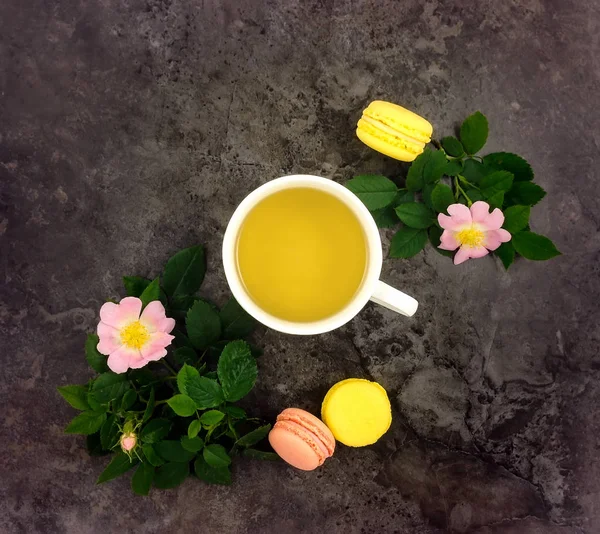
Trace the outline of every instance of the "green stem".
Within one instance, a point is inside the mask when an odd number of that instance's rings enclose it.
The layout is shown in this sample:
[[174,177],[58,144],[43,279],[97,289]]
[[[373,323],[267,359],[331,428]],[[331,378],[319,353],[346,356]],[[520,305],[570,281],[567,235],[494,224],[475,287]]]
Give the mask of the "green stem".
[[473,203],[471,200],[462,188],[459,183],[458,177],[455,177],[455,186],[456,188],[455,197],[458,201],[458,193],[462,194],[466,200],[469,208]]
[[461,182],[462,182],[466,185],[475,189],[479,190],[479,187],[475,185],[470,182],[463,176],[459,174],[457,176]]
[[155,406],[163,404],[166,404],[167,402],[167,400],[160,400],[155,402]]

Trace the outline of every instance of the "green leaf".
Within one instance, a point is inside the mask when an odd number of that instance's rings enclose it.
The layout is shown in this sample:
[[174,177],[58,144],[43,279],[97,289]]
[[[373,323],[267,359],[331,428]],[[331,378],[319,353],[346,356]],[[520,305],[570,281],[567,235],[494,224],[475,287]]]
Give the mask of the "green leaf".
[[179,391],[183,394],[188,395],[188,386],[192,380],[194,380],[200,377],[198,370],[190,365],[184,364],[180,370],[177,375],[177,384]]
[[104,404],[120,397],[130,388],[130,384],[126,379],[126,374],[118,374],[111,372],[107,372],[100,375],[94,382],[92,386],[92,395],[97,402]]
[[225,339],[234,339],[243,338],[249,335],[256,327],[256,322],[240,305],[233,296],[225,305],[219,314],[222,327],[222,334]]
[[270,452],[262,451],[250,448],[243,450],[242,455],[254,459],[268,461],[283,461],[275,452]]
[[217,410],[210,410],[203,413],[199,420],[201,424],[207,427],[211,427],[217,424],[225,417],[225,413],[221,411]]
[[528,231],[523,231],[513,235],[511,241],[516,251],[522,256],[529,260],[542,261],[550,259],[561,254],[557,249],[551,240],[544,236]]
[[432,225],[435,221],[435,215],[428,207],[420,203],[413,202],[411,203],[406,203],[402,204],[396,208],[396,212],[401,221],[408,227],[418,229],[425,229]]
[[362,175],[357,176],[346,183],[346,187],[356,195],[365,205],[370,210],[374,210],[383,208],[389,205],[395,200],[398,189],[396,185],[390,180],[384,176],[378,175]]
[[203,440],[198,437],[189,438],[188,436],[183,436],[181,439],[181,444],[184,449],[190,452],[195,453],[199,451],[203,448],[204,444]]
[[89,405],[90,405],[91,410],[97,412],[107,412],[109,408],[108,403],[104,404],[100,403],[94,398],[93,393],[91,390],[90,392],[88,392],[87,400]]
[[443,175],[447,166],[447,159],[445,155],[442,151],[437,150],[435,151],[430,151],[430,155],[428,157],[423,170],[423,175],[424,183],[433,183],[439,181]]
[[424,248],[427,241],[427,231],[407,227],[403,227],[394,235],[391,241],[389,256],[393,258],[409,258],[414,256]]
[[106,418],[106,412],[84,411],[73,419],[65,429],[65,433],[72,434],[77,434],[88,435],[97,432],[102,426]]
[[186,325],[188,336],[195,348],[201,349],[205,349],[220,338],[221,334],[221,322],[218,313],[206,302],[198,300],[188,312],[186,318]]
[[57,390],[66,401],[74,408],[80,410],[91,410],[87,400],[88,392],[87,387],[78,385],[68,385],[66,386],[58,387]]
[[170,299],[168,310],[168,316],[172,317],[178,321],[184,322],[189,309],[199,298],[189,295],[178,295]]
[[221,409],[231,417],[235,419],[246,419],[246,412],[241,408],[237,406],[231,405],[229,405],[224,407]]
[[129,456],[122,452],[118,452],[98,478],[96,483],[99,484],[106,482],[120,476],[135,466],[138,462],[138,460],[134,458],[130,459]]
[[165,440],[154,444],[154,449],[161,457],[169,462],[189,462],[196,454],[184,449],[180,441],[170,440]]
[[90,456],[101,456],[106,455],[111,453],[102,448],[99,432],[92,434],[86,436],[86,445],[87,451]]
[[447,154],[454,157],[461,157],[465,152],[462,144],[456,137],[452,136],[448,136],[441,139],[441,144]]
[[231,462],[231,459],[222,445],[215,444],[211,444],[205,446],[203,450],[203,455],[204,459],[210,466],[215,468],[228,466]]
[[120,410],[122,411],[126,411],[130,409],[137,400],[137,394],[134,390],[130,390],[126,391],[122,398]]
[[437,184],[435,183],[427,183],[423,188],[422,195],[422,199],[425,205],[431,210],[433,210],[433,206],[432,199],[431,195]]
[[414,160],[409,168],[406,181],[406,188],[410,191],[414,192],[422,189],[425,183],[423,175],[425,165],[431,155],[431,150],[428,148]]
[[448,176],[456,176],[460,174],[463,170],[463,163],[459,160],[450,160],[447,164],[444,170],[444,174]]
[[152,388],[149,395],[148,402],[144,411],[144,413],[142,419],[142,423],[144,423],[150,419],[154,410],[155,404],[155,392],[154,388]]
[[196,406],[193,400],[188,396],[184,394],[177,394],[170,398],[167,403],[173,410],[177,415],[184,417],[188,417],[192,415],[196,412]]
[[514,261],[515,257],[515,250],[511,242],[501,243],[501,246],[494,251],[494,254],[498,256],[502,262],[507,271],[511,265]]
[[252,355],[248,344],[242,341],[234,341],[226,345],[219,359],[217,370],[219,379],[222,386],[225,399],[229,401],[236,401],[242,398],[250,392],[253,387],[257,377],[257,366],[256,361]]
[[160,294],[160,278],[156,278],[147,286],[139,297],[142,302],[142,307],[145,308],[150,302],[154,301],[159,300]]
[[131,481],[132,490],[138,495],[144,496],[148,495],[154,478],[155,469],[151,464],[141,463],[134,474]]
[[197,365],[199,358],[196,352],[193,348],[189,347],[180,347],[173,352],[173,356],[176,363],[180,365],[188,364],[191,366]]
[[149,421],[144,427],[140,435],[141,439],[144,443],[157,443],[167,436],[171,427],[171,422],[166,419],[159,418]]
[[138,369],[134,369],[127,372],[128,379],[134,382],[138,385],[143,387],[152,385],[160,381],[154,374],[154,373],[147,368],[142,368]]
[[398,194],[393,204],[393,206],[397,206],[404,203],[409,202],[414,202],[415,198],[415,193],[404,189],[400,189],[402,190],[399,190]]
[[237,440],[236,445],[242,447],[249,447],[256,444],[266,438],[271,428],[271,424],[269,424],[259,427]]
[[157,453],[154,449],[154,445],[146,443],[142,445],[142,450],[145,457],[148,462],[154,467],[158,467],[164,464],[165,462]]
[[389,206],[384,208],[372,211],[371,214],[373,217],[378,228],[387,228],[396,225],[399,221],[396,215],[395,210],[393,206]]
[[462,175],[471,183],[478,186],[481,181],[486,175],[494,171],[476,160],[472,159],[468,159],[464,161]]
[[200,421],[198,420],[194,420],[189,424],[188,429],[188,438],[193,439],[191,438],[195,438],[198,434],[202,426]]
[[530,207],[526,206],[516,205],[517,206],[512,206],[504,210],[505,221],[502,227],[512,234],[519,232],[527,227],[529,223],[530,211]]
[[489,198],[499,192],[506,192],[511,188],[513,181],[513,174],[507,171],[496,171],[483,177],[480,182],[480,189],[485,198]]
[[448,206],[455,203],[454,195],[450,187],[442,183],[438,183],[433,190],[431,197],[432,203],[434,210],[440,213],[446,213]]
[[111,414],[106,420],[103,424],[100,430],[100,437],[102,448],[106,450],[109,450],[117,444],[118,440],[119,431],[119,427],[117,418],[115,414]]
[[504,197],[505,193],[503,191],[499,191],[492,195],[487,198],[487,201],[492,209],[498,208],[502,208],[502,206],[504,202]]
[[472,202],[477,202],[475,201],[483,200],[483,196],[479,190],[475,189],[469,189],[465,191],[466,194]]
[[481,150],[487,141],[488,133],[488,122],[486,117],[481,112],[477,111],[465,119],[460,128],[460,139],[465,150],[469,154],[474,154]]
[[203,281],[206,270],[206,261],[203,246],[199,245],[186,249],[182,250],[169,259],[165,267],[163,278],[163,287],[167,295],[170,297],[181,295],[191,295],[198,291]]
[[144,277],[134,276],[123,276],[123,283],[126,290],[127,296],[140,297],[144,291],[152,281]]
[[189,474],[189,464],[187,463],[170,462],[156,469],[154,477],[154,486],[160,489],[170,489],[178,486],[183,483]]
[[186,394],[193,400],[199,410],[216,407],[224,401],[223,390],[217,381],[203,376],[198,376],[189,381],[186,388],[187,392]]
[[86,360],[92,369],[99,373],[106,373],[109,369],[107,363],[107,357],[98,352],[96,347],[99,342],[99,337],[94,334],[88,334],[86,339],[85,348]]
[[508,206],[515,205],[533,206],[543,199],[546,193],[540,186],[531,182],[516,182],[512,187],[507,194],[506,202]]
[[487,154],[483,159],[484,165],[497,170],[503,170],[511,172],[514,176],[514,181],[517,182],[533,180],[534,176],[533,170],[529,163],[526,160],[519,156],[511,153],[503,152]]
[[194,463],[194,469],[197,477],[205,482],[210,484],[231,485],[231,474],[228,466],[216,468],[211,466],[205,461],[203,457],[198,456]]
[[435,225],[433,225],[429,228],[428,233],[429,239],[432,245],[437,252],[444,256],[449,257],[453,257],[454,253],[451,251],[445,250],[438,248],[441,242],[441,236],[444,231]]

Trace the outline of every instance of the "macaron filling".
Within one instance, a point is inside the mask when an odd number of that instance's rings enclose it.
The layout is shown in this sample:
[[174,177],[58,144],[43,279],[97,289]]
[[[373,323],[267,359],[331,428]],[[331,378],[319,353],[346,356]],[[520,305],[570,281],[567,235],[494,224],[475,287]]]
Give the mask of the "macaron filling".
[[281,422],[290,422],[295,424],[302,428],[312,435],[318,443],[323,449],[327,457],[332,456],[335,448],[335,439],[332,435],[328,435],[317,425],[311,422],[306,418],[294,414],[284,410],[285,411],[278,415],[276,425]]
[[306,428],[295,422],[286,420],[281,421],[279,419],[274,426],[274,429],[279,428],[295,435],[304,441],[316,454],[318,458],[319,465],[322,465],[326,459],[330,456],[330,454],[327,448],[318,436]]
[[[364,115],[359,122],[359,126],[366,126],[360,122],[363,121],[373,128],[367,127],[367,131],[373,135],[380,138],[382,137],[381,133],[389,135],[399,140],[399,143],[394,143],[398,146],[401,146],[407,150],[416,153],[422,152],[424,144],[421,140],[406,134],[399,130],[385,124],[385,122]],[[374,127],[376,133],[372,132]]]

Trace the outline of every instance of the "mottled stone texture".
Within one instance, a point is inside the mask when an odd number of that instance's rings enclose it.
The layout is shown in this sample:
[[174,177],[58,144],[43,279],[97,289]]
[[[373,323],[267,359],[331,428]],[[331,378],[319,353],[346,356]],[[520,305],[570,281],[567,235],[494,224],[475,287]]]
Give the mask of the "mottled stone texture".
[[[0,6],[0,263],[2,267],[0,417],[0,531],[10,533],[200,532],[207,533],[390,533],[567,534],[600,532],[600,424],[596,413],[600,398],[599,309],[600,203],[598,193],[600,8],[596,0],[404,0],[3,0]],[[56,394],[56,385],[85,382],[90,375],[82,354],[84,334],[94,328],[99,307],[106,298],[122,294],[121,274],[154,275],[172,251],[200,242],[208,246],[209,270],[203,294],[223,304],[229,294],[220,264],[220,242],[235,205],[256,186],[287,173],[315,173],[343,182],[356,173],[383,172],[402,181],[407,168],[368,149],[355,138],[353,128],[362,107],[376,97],[399,102],[431,119],[439,136],[451,133],[461,119],[478,108],[490,118],[489,150],[516,150],[530,160],[548,196],[533,211],[532,228],[553,238],[565,255],[544,264],[520,261],[507,273],[490,257],[457,267],[431,249],[408,261],[385,261],[382,279],[417,296],[422,307],[412,320],[369,304],[348,326],[325,336],[296,338],[261,329],[256,337],[265,349],[257,387],[247,405],[252,413],[271,419],[283,406],[298,405],[317,413],[323,394],[334,381],[349,377],[372,377],[386,386],[394,406],[394,425],[378,445],[363,449],[340,448],[323,469],[306,474],[279,464],[239,461],[233,487],[214,489],[192,479],[176,491],[133,497],[126,478],[96,487],[94,483],[106,460],[87,457],[82,439],[61,433],[73,412]],[[391,233],[382,233],[386,250]]]

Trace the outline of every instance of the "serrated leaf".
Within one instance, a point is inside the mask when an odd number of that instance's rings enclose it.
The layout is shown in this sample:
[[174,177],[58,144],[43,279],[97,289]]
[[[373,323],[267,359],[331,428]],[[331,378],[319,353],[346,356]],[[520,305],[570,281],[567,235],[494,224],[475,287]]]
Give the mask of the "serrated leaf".
[[157,468],[154,475],[154,487],[161,489],[171,489],[178,486],[183,483],[189,474],[189,464],[186,463],[171,462]]
[[501,246],[494,251],[494,254],[498,256],[502,262],[507,271],[511,265],[514,261],[515,257],[515,251],[513,246],[511,242],[501,243]]
[[227,339],[232,339],[245,338],[256,328],[256,320],[248,314],[240,305],[234,297],[231,298],[222,309],[219,314],[222,326],[222,336]]
[[193,400],[188,396],[184,394],[177,394],[170,398],[167,403],[173,410],[176,414],[182,417],[188,417],[192,415],[196,412],[196,406]]
[[490,196],[486,199],[488,203],[492,209],[498,208],[502,208],[504,201],[504,197],[505,193],[502,191],[500,191]]
[[66,428],[64,432],[68,434],[77,434],[88,435],[93,434],[101,428],[106,418],[106,413],[104,412],[84,411],[73,419]]
[[415,193],[404,189],[400,189],[402,190],[399,190],[396,198],[393,204],[393,206],[397,206],[404,203],[409,202],[414,202],[415,198]]
[[145,308],[151,301],[159,300],[160,294],[160,282],[159,278],[156,278],[147,286],[139,297],[142,302],[142,307]]
[[200,300],[195,302],[188,312],[186,318],[186,327],[189,338],[195,348],[200,349],[205,349],[220,338],[221,334],[221,322],[218,313],[206,302]]
[[138,460],[134,458],[130,459],[129,456],[122,452],[118,452],[98,478],[96,483],[99,484],[106,482],[120,476],[135,466],[138,462]]
[[521,157],[515,154],[504,152],[499,152],[486,155],[483,159],[484,165],[497,170],[503,170],[511,172],[514,176],[514,181],[517,182],[533,180],[534,176],[533,169],[527,161]]
[[435,183],[428,183],[423,187],[422,194],[422,199],[424,204],[431,210],[433,210],[433,205],[431,195],[437,184]]
[[166,419],[158,418],[150,421],[145,425],[140,434],[141,440],[145,443],[157,443],[167,436],[171,427],[171,422]]
[[165,440],[154,444],[154,449],[161,457],[169,462],[189,462],[196,454],[184,449],[180,441],[170,440]]
[[163,277],[163,287],[167,295],[170,297],[181,295],[191,295],[198,291],[204,278],[206,270],[206,262],[204,249],[200,244],[180,251],[170,258],[165,267]]
[[448,257],[453,257],[454,253],[452,251],[444,250],[439,248],[441,237],[443,230],[436,225],[432,225],[428,231],[428,235],[430,242],[436,251],[442,255]]
[[465,119],[460,128],[460,140],[466,152],[471,155],[476,153],[483,148],[487,140],[488,134],[488,122],[486,117],[481,112],[477,111]]
[[483,200],[483,196],[479,190],[475,189],[467,189],[465,192],[466,194],[472,202],[477,202],[475,201]]
[[103,424],[100,430],[100,437],[102,448],[106,450],[109,450],[116,445],[118,441],[119,427],[117,418],[115,414],[111,414],[106,420]]
[[249,447],[258,443],[267,437],[272,425],[268,424],[263,426],[259,427],[247,434],[238,439],[235,444],[241,447]]
[[228,466],[216,468],[209,465],[202,456],[198,456],[194,463],[194,468],[196,476],[200,479],[210,484],[229,485],[231,484],[231,474]]
[[462,144],[456,137],[452,136],[442,138],[441,144],[447,154],[454,157],[459,157],[465,154],[464,148]]
[[200,418],[200,423],[207,427],[211,427],[217,424],[225,417],[225,413],[221,411],[217,410],[210,410],[203,413]]
[[480,182],[480,189],[485,198],[489,198],[500,192],[504,193],[510,189],[513,183],[513,174],[507,171],[496,171],[483,177]]
[[92,369],[99,373],[106,373],[109,369],[107,363],[107,357],[98,352],[96,347],[99,342],[99,337],[94,334],[88,334],[86,339],[85,348],[86,360]]
[[438,183],[435,187],[432,192],[431,199],[434,210],[440,213],[446,213],[448,206],[455,203],[454,195],[450,187],[442,183]]
[[203,448],[204,444],[203,440],[198,437],[189,438],[188,436],[183,436],[181,439],[181,444],[184,449],[190,452],[195,453],[199,451]]
[[411,258],[422,250],[427,242],[427,231],[408,227],[403,227],[394,235],[391,241],[389,256],[393,258]]
[[99,432],[94,433],[86,436],[86,447],[87,451],[90,456],[103,456],[111,453],[103,449],[101,444]]
[[406,181],[406,188],[410,191],[415,192],[421,190],[425,184],[423,174],[426,163],[430,157],[432,152],[430,149],[426,148],[423,153],[416,157],[409,168]]
[[557,249],[551,240],[544,236],[528,231],[523,231],[513,235],[511,241],[516,251],[522,256],[529,260],[540,261],[547,260],[562,254]]
[[546,193],[540,186],[531,182],[518,182],[513,184],[513,185],[506,195],[506,203],[508,206],[515,205],[533,206],[543,199]]
[[198,362],[199,358],[196,352],[193,348],[189,347],[180,347],[173,352],[173,357],[176,363],[180,365],[187,364],[191,366],[195,366]]
[[398,224],[399,220],[396,214],[393,206],[389,206],[378,210],[371,211],[371,215],[372,215],[378,228],[386,228],[391,227]]
[[92,395],[97,402],[104,404],[120,397],[130,388],[130,384],[126,379],[126,374],[118,374],[111,372],[107,372],[100,375],[94,382],[92,386]]
[[478,186],[482,179],[488,174],[495,171],[492,169],[488,168],[478,161],[473,159],[466,159],[463,164],[463,169],[461,175],[468,181],[472,184]]
[[530,211],[530,207],[526,206],[516,205],[517,206],[512,206],[504,210],[505,221],[502,227],[512,234],[519,232],[527,227],[529,223]]
[[356,195],[365,205],[370,211],[383,208],[391,204],[395,199],[398,188],[393,182],[384,176],[378,175],[360,175],[350,180],[346,183],[346,187]]
[[463,170],[463,163],[459,160],[450,160],[447,164],[444,170],[444,175],[451,176],[456,176],[460,174]]
[[231,417],[235,419],[244,419],[248,416],[246,416],[246,412],[241,408],[237,406],[231,405],[229,405],[224,407],[221,409]]
[[411,228],[422,229],[428,228],[430,226],[435,222],[435,215],[428,207],[420,203],[413,202],[411,203],[406,203],[402,204],[396,208],[396,212],[401,221],[407,226]]
[[152,466],[157,467],[163,465],[165,462],[158,454],[154,449],[152,444],[147,443],[142,445],[142,450],[145,458]]
[[149,493],[152,483],[154,477],[155,469],[151,464],[141,463],[138,467],[132,478],[131,483],[132,490],[138,495],[145,496]]
[[192,380],[194,380],[200,377],[198,370],[190,365],[184,364],[180,370],[177,375],[177,384],[179,391],[183,394],[188,395],[188,386]]
[[140,297],[144,291],[150,284],[151,280],[143,277],[135,276],[123,276],[123,283],[126,290],[127,296]]
[[252,355],[248,344],[242,341],[234,341],[226,345],[219,359],[217,369],[218,375],[223,391],[224,398],[229,401],[236,401],[242,398],[250,392],[253,387],[257,377],[257,368],[256,361]]
[[216,407],[224,401],[222,386],[215,380],[203,376],[199,376],[189,381],[187,385],[187,394],[194,402],[199,410]]
[[231,463],[231,459],[222,445],[216,444],[206,445],[203,449],[203,457],[206,462],[212,467],[218,468],[227,466]]
[[144,423],[150,419],[154,410],[155,404],[155,392],[154,388],[152,388],[149,395],[148,402],[144,411],[144,413],[142,419],[142,423]]
[[86,386],[76,385],[68,385],[66,386],[62,386],[57,388],[58,391],[65,400],[74,408],[80,410],[91,410],[87,399],[88,393],[88,389]]
[[190,439],[196,437],[201,429],[202,426],[200,421],[196,419],[191,422],[188,427],[188,436]]
[[93,393],[94,392],[89,391],[88,393],[87,400],[89,405],[91,409],[91,411],[100,412],[107,412],[109,407],[108,404],[109,403],[105,404],[100,403],[94,398]]
[[423,171],[423,175],[424,183],[434,183],[440,180],[443,175],[447,165],[447,159],[445,155],[442,151],[436,150],[431,152],[426,161]]
[[126,391],[122,398],[120,407],[121,411],[126,411],[130,409],[137,400],[137,394],[134,390],[130,390]]
[[243,450],[242,455],[248,457],[254,459],[266,461],[283,461],[275,452],[270,452],[262,451],[250,448]]

